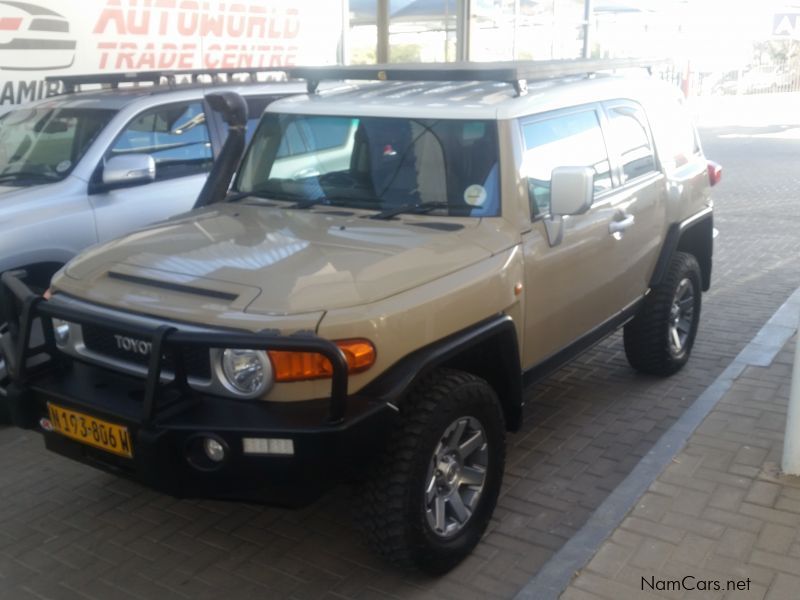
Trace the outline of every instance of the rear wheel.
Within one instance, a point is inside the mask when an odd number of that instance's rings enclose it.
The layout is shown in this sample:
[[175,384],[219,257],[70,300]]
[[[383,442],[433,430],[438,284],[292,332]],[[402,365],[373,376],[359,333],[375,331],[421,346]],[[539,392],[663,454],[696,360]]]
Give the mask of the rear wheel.
[[667,273],[662,282],[652,288],[635,318],[624,327],[624,343],[627,358],[632,367],[644,373],[665,376],[673,374],[682,368],[688,360],[693,346],[699,322],[701,306],[701,275],[699,266],[694,256],[688,253],[678,252],[673,258]]
[[417,568],[436,575],[450,570],[473,550],[487,526],[496,504],[502,480],[505,450],[505,427],[501,407],[494,391],[485,381],[468,373],[442,368],[425,377],[402,406],[400,421],[370,476],[358,492],[358,525],[364,530],[371,545],[383,557],[400,566]]

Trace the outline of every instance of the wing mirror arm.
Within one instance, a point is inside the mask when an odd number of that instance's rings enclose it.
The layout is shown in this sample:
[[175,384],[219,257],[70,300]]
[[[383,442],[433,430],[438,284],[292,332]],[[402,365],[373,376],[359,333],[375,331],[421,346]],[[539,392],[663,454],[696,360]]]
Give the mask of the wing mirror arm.
[[548,239],[549,246],[553,247],[560,245],[563,240],[563,217],[560,215],[550,215],[544,219],[544,223]]

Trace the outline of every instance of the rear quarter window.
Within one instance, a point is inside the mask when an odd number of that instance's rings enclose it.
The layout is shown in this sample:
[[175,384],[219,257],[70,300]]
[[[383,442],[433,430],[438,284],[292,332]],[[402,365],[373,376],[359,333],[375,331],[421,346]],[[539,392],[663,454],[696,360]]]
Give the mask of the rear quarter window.
[[653,109],[653,124],[662,164],[667,171],[675,170],[687,164],[702,153],[698,138],[689,110],[679,99],[669,99]]
[[656,159],[648,121],[642,108],[632,103],[627,103],[620,105],[612,105],[607,108],[609,136],[619,158],[622,184],[637,178],[657,171]]

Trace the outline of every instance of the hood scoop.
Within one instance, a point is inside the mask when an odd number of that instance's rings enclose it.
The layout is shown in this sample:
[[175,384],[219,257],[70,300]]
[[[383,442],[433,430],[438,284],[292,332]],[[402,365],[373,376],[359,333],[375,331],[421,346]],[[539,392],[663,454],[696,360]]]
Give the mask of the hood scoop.
[[235,302],[239,297],[239,295],[223,291],[207,289],[174,282],[162,281],[149,278],[112,271],[107,274],[110,279],[113,279],[143,286],[206,297],[229,302]]

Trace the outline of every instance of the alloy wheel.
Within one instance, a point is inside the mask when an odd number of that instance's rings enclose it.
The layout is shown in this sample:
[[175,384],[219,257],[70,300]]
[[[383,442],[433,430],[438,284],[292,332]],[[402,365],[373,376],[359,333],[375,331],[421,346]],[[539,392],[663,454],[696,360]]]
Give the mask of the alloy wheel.
[[685,352],[693,324],[695,308],[695,292],[693,282],[688,278],[683,278],[678,285],[673,300],[670,311],[668,332],[669,338],[669,347],[672,355],[678,357]]
[[426,478],[427,483],[424,498],[426,520],[430,528],[438,537],[449,538],[460,532],[470,520],[483,492],[487,474],[488,450],[486,433],[480,422],[475,417],[459,417],[446,428],[432,455]]

